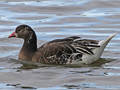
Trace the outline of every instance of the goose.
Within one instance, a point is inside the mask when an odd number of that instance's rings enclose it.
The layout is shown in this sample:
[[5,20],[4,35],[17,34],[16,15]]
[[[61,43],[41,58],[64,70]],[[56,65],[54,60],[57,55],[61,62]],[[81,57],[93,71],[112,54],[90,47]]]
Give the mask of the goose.
[[9,38],[13,37],[20,38],[24,39],[24,43],[19,53],[18,59],[26,60],[31,61],[33,61],[41,63],[59,64],[90,64],[95,61],[99,59],[101,56],[106,46],[110,41],[116,34],[117,33],[112,34],[112,35],[105,39],[100,41],[96,40],[86,39],[81,39],[81,37],[77,36],[71,36],[61,39],[56,39],[48,42],[44,44],[38,48],[37,47],[37,38],[35,32],[30,26],[26,25],[20,25],[18,26],[17,26],[14,32],[10,35],[7,37]]

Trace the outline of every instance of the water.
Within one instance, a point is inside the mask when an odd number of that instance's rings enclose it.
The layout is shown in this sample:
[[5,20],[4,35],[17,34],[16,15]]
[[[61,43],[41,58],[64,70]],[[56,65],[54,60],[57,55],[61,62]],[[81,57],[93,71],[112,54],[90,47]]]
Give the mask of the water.
[[[120,9],[119,4],[120,6],[120,0],[22,0],[18,1],[12,0],[0,0],[0,90],[58,90],[88,90],[86,89],[93,90],[120,90],[120,80],[119,82],[120,74],[120,47],[119,49],[120,43],[119,44],[120,39]],[[95,62],[90,65],[81,65],[83,66],[75,65],[60,65],[42,64],[34,62],[22,61],[17,59],[19,51],[23,44],[23,40],[16,38],[7,38],[15,29],[19,24],[26,24],[31,26],[36,32],[38,40],[38,47],[44,43],[51,40],[59,38],[63,38],[68,36],[77,35],[83,38],[87,38],[92,39],[101,40],[106,38],[113,33],[118,33],[111,41],[107,46],[102,56],[99,60]]]

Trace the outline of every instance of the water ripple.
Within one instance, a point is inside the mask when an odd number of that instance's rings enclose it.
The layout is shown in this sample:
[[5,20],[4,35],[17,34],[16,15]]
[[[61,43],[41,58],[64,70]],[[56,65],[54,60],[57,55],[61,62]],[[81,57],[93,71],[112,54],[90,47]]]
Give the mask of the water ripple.
[[[20,78],[24,77],[23,74],[27,75],[28,76],[24,79],[34,83],[37,87],[38,84],[38,88],[33,86],[30,87],[19,85],[23,83],[19,80],[20,84],[6,84],[0,83],[0,89],[19,90],[23,89],[30,90],[30,89],[35,90],[67,90],[73,90],[80,89],[78,90],[87,89],[111,89],[116,90],[120,89],[119,83],[119,79],[117,83],[116,80],[120,77],[119,68],[120,70],[119,64],[119,60],[120,48],[119,50],[120,42],[119,44],[120,38],[120,9],[117,5],[118,0],[40,0],[34,1],[36,0],[14,1],[10,0],[6,1],[1,0],[0,3],[0,50],[0,57],[1,63],[0,72],[3,76],[5,78],[6,73],[9,74],[10,77],[14,75],[14,76],[13,79],[7,80],[0,80],[0,82],[15,82],[18,80],[14,78],[15,77],[15,73],[20,73]],[[77,35],[83,38],[86,38],[100,40],[107,38],[110,35],[114,33],[118,33],[117,34],[111,41],[107,46],[102,56],[106,58],[106,60],[104,59],[99,62],[97,60],[97,66],[95,62],[89,66],[90,65],[84,66],[88,69],[90,69],[90,67],[100,67],[101,69],[92,70],[91,72],[87,72],[83,69],[79,67],[76,69],[78,69],[76,73],[75,70],[76,68],[72,69],[74,68],[68,67],[67,69],[63,66],[59,67],[55,66],[53,67],[57,67],[56,71],[55,71],[47,66],[46,67],[47,69],[43,68],[43,73],[42,70],[41,71],[39,67],[33,67],[29,65],[27,60],[26,62],[28,67],[23,66],[18,69],[16,68],[11,68],[9,67],[13,67],[13,62],[9,63],[5,61],[7,57],[11,58],[15,58],[18,57],[18,52],[19,52],[18,48],[20,48],[22,44],[23,43],[19,41],[15,41],[13,42],[17,44],[11,44],[14,43],[8,40],[11,40],[7,38],[19,24],[27,24],[31,26],[32,28],[36,30],[37,38],[38,36],[39,41],[42,40],[48,41],[59,38],[64,38],[62,37]],[[47,87],[42,88],[41,83],[37,82],[42,82],[39,78],[44,75],[45,75],[44,79],[42,84],[46,84]],[[51,76],[46,75],[46,73],[44,74],[48,70],[50,70],[55,72],[55,74],[50,74]],[[111,82],[116,81],[115,85],[108,83],[108,79]],[[112,66],[105,66],[101,66],[108,63],[114,65]],[[29,74],[32,76],[36,76],[30,79],[27,74]],[[116,63],[112,62],[114,58],[118,62]],[[104,77],[103,84],[100,84],[102,80],[101,81],[101,77],[103,79]],[[88,80],[92,80],[89,84],[88,82],[86,83],[82,81],[90,81]],[[24,70],[24,68],[30,68],[30,70]],[[19,72],[19,69],[24,71],[23,72]],[[77,81],[75,79],[76,76],[78,76]],[[52,81],[56,81],[53,83],[48,83]],[[37,70],[36,75],[34,71],[34,70]],[[84,71],[80,73],[80,69]],[[15,62],[15,67],[18,67]],[[70,71],[68,70],[75,71],[73,72],[68,72]],[[110,58],[110,63],[108,59],[108,58]],[[57,71],[60,69],[61,71],[62,72]],[[62,81],[64,78],[64,84]],[[60,84],[55,85],[59,82]],[[38,78],[36,79],[34,81],[34,78]],[[71,83],[67,81],[69,81],[70,79]],[[102,85],[105,83],[107,85]],[[103,5],[108,4],[105,6]],[[62,77],[60,76],[65,75]],[[118,64],[118,66],[115,65]],[[27,72],[29,71],[30,73]]]
[[49,6],[63,6],[76,5],[82,5],[86,3],[92,1],[90,0],[83,0],[77,1],[79,0],[73,0],[75,1],[71,0],[67,1],[68,0],[63,1],[59,0],[53,0],[51,1],[26,1],[18,2],[14,2],[10,1],[9,3],[9,1],[5,2],[6,1],[1,1],[2,4],[17,5],[21,5],[20,4],[24,5],[33,6],[46,6],[44,7]]

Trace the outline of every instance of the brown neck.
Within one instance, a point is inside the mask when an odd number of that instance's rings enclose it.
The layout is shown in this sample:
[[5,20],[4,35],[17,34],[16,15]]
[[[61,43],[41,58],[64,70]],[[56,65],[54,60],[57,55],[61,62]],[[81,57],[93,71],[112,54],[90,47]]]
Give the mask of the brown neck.
[[32,57],[37,50],[37,40],[35,35],[32,39],[24,39],[24,43],[21,50],[20,51],[19,55],[19,59],[30,60],[32,59]]

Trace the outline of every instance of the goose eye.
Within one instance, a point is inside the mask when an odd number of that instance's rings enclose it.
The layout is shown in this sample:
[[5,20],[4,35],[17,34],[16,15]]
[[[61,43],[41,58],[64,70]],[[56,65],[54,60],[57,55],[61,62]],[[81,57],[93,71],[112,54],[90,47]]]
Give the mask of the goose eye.
[[18,29],[19,32],[21,29]]

